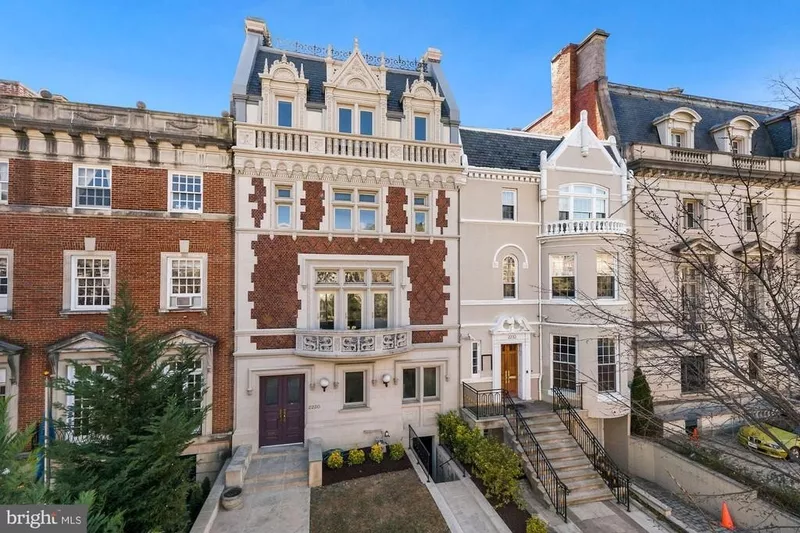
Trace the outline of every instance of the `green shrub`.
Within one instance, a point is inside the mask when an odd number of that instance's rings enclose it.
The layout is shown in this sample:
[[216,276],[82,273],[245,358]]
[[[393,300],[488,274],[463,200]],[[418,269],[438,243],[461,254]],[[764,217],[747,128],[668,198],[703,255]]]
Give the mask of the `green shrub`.
[[547,524],[539,516],[533,516],[527,520],[526,525],[526,533],[548,533]]
[[493,501],[497,507],[512,503],[521,504],[520,490],[518,478],[523,474],[519,459],[513,450],[502,443],[491,439],[482,438],[477,447],[474,457],[475,473],[485,486],[487,498]]
[[360,449],[356,448],[348,451],[347,456],[347,462],[349,466],[359,465],[365,463],[365,452]]
[[437,422],[439,437],[441,442],[452,448],[455,438],[456,428],[466,425],[466,424],[458,415],[455,411],[451,411],[445,414],[439,414],[437,417]]
[[630,385],[631,397],[631,410],[630,429],[632,434],[648,437],[656,437],[661,435],[662,431],[654,414],[653,397],[649,384],[641,369],[637,367],[634,371],[633,379]]
[[384,457],[384,450],[382,444],[376,443],[371,446],[369,456],[372,461],[376,463],[381,463]]
[[389,456],[391,460],[395,461],[399,460],[403,458],[405,454],[405,450],[404,445],[400,442],[389,445]]
[[339,450],[335,450],[328,456],[326,464],[329,468],[334,469],[338,469],[342,467],[344,463],[344,460],[342,454]]

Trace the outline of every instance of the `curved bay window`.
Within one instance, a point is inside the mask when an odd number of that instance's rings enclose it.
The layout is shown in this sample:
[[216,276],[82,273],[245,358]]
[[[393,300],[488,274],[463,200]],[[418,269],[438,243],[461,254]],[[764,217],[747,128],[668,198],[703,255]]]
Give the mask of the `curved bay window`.
[[559,220],[603,219],[607,217],[608,209],[608,191],[604,188],[592,185],[571,184],[559,186]]
[[318,268],[314,270],[315,291],[318,314],[318,329],[343,330],[380,329],[392,327],[395,318],[391,312],[391,305],[396,285],[396,270],[389,268],[357,268]]
[[512,256],[507,256],[503,258],[502,266],[503,265],[502,275],[503,287],[503,295],[504,299],[517,299],[517,260]]

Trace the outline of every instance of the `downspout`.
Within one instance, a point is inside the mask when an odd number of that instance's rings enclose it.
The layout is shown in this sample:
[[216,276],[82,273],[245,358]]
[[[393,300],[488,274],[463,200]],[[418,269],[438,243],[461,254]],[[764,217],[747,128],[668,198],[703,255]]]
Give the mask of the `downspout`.
[[540,200],[539,215],[539,234],[537,236],[538,288],[538,330],[539,358],[538,371],[539,377],[538,396],[538,400],[542,401],[543,361],[543,320],[542,313],[543,309],[542,298],[542,246],[541,235],[544,229],[544,224],[543,211],[544,203],[547,199],[547,170],[545,166],[547,159],[547,152],[543,150],[540,154],[540,169],[539,196]]

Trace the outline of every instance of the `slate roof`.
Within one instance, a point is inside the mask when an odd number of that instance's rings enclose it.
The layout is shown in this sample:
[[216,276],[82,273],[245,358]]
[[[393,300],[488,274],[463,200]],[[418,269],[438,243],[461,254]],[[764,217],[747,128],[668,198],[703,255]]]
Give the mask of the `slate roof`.
[[537,137],[531,134],[523,134],[516,132],[499,132],[461,128],[460,133],[462,145],[470,166],[515,170],[538,171],[540,167],[540,153],[543,149],[551,154],[562,141],[560,140]]
[[[324,104],[324,90],[323,83],[327,81],[327,72],[324,58],[314,58],[286,53],[287,60],[294,63],[299,71],[302,62],[305,77],[309,80],[307,102]],[[386,87],[390,92],[387,103],[388,111],[402,112],[402,106],[400,99],[405,89],[407,79],[410,86],[418,77],[417,73],[404,73],[393,71],[387,71],[386,80]],[[281,58],[282,53],[264,48],[260,48],[257,53],[253,68],[248,79],[247,90],[248,95],[261,96],[261,80],[259,75],[264,69],[265,63],[268,59],[270,65]],[[447,100],[442,103],[442,118],[449,118],[450,112]],[[426,79],[435,87],[437,81],[431,76],[426,74]]]
[[710,129],[727,122],[739,115],[748,115],[761,124],[753,136],[753,155],[773,157],[782,157],[784,151],[791,148],[791,132],[788,118],[784,117],[772,122],[778,115],[785,114],[785,110],[660,91],[609,83],[609,92],[619,135],[618,143],[625,144],[633,142],[660,144],[660,140],[653,120],[680,107],[689,107],[698,113],[702,119],[695,127],[695,149],[719,151]]

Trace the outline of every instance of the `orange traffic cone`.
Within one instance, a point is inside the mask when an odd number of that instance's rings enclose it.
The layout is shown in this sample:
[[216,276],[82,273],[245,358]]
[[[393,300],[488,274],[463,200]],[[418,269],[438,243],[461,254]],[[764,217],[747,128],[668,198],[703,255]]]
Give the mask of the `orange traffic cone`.
[[729,512],[726,502],[722,502],[721,526],[729,530],[735,530],[735,527]]
[[699,433],[697,428],[695,427],[692,431],[690,438],[690,440],[695,441],[699,441]]

